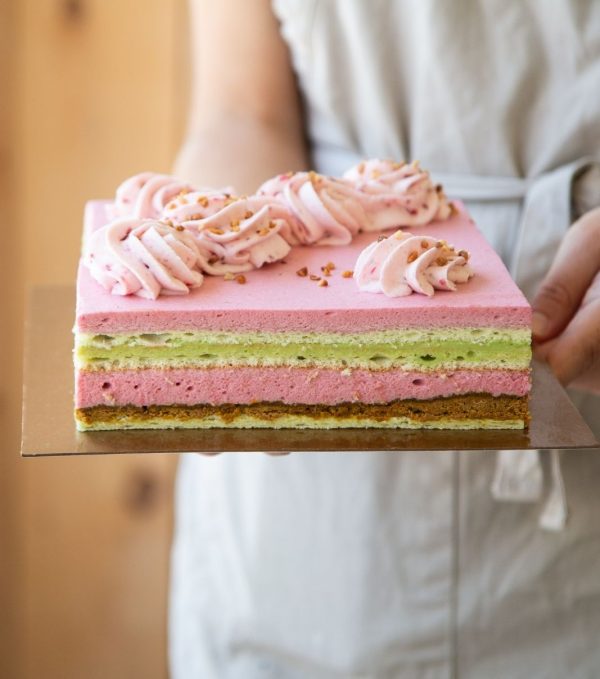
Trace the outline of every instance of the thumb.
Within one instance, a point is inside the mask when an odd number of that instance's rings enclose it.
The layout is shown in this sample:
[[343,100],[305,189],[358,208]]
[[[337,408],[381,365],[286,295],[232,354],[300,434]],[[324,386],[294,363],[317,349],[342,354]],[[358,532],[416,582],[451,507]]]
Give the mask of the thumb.
[[565,329],[579,307],[584,296],[598,270],[600,259],[600,210],[594,210],[575,223],[567,232],[560,246],[554,261],[548,273],[542,282],[533,301],[532,332],[535,340],[542,341],[555,337]]

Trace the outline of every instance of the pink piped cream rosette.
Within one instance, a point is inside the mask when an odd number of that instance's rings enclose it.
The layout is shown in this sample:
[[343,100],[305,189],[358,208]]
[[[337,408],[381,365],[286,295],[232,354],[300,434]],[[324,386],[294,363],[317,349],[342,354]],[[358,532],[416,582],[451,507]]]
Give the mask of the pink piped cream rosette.
[[179,230],[156,220],[117,219],[92,233],[85,247],[83,259],[91,274],[106,290],[117,295],[134,295],[155,300],[159,294],[187,294],[190,289],[202,285],[204,275],[196,268],[201,258],[201,253],[193,237],[183,229]]
[[117,188],[113,210],[113,217],[123,217],[160,219],[163,215],[165,209],[177,196],[183,196],[189,192],[200,190],[207,192],[214,192],[223,193],[232,189],[199,189],[188,182],[183,181],[171,175],[148,172],[142,172],[127,179]]
[[312,172],[299,172],[280,175],[265,182],[258,190],[258,195],[271,197],[279,201],[288,208],[294,218],[291,223],[291,234],[287,233],[283,234],[291,245],[309,245],[313,244],[326,245],[348,245],[360,229],[366,217],[360,202],[349,185],[339,180]]
[[474,275],[468,264],[469,254],[463,250],[457,252],[445,242],[428,236],[416,236],[399,230],[389,237],[380,239],[372,243],[361,252],[356,263],[353,275],[359,289],[365,292],[382,293],[390,297],[408,296],[414,292],[429,296],[433,296],[435,290],[455,291],[457,283],[465,283]]
[[375,159],[362,162],[350,169],[344,174],[343,179],[355,189],[367,218],[361,226],[363,231],[376,231],[394,228],[422,226],[436,220],[444,220],[452,214],[452,206],[448,201],[440,185],[434,185],[428,172],[421,169],[417,161],[409,164]]
[[126,179],[117,189],[113,209],[114,217],[122,217],[159,219],[166,205],[178,194],[194,189],[188,182],[184,182],[173,176],[151,172],[142,172]]
[[165,211],[165,218],[192,234],[201,253],[199,266],[206,273],[218,276],[246,272],[283,259],[291,250],[284,233],[289,237],[293,218],[286,208],[278,202],[268,197],[235,197],[228,194],[215,194],[191,193],[180,198]]

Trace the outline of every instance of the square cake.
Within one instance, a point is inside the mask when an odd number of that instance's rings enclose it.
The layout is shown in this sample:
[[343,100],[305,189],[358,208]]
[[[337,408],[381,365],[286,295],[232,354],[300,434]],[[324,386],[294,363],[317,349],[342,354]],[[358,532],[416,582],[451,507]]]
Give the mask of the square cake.
[[[75,415],[79,430],[150,428],[272,427],[277,428],[391,427],[402,428],[523,428],[527,426],[531,349],[531,309],[501,261],[459,203],[454,203],[450,214],[410,229],[419,239],[414,254],[407,245],[404,266],[435,247],[439,248],[428,260],[446,265],[445,251],[458,260],[451,242],[463,249],[461,261],[468,259],[470,281],[457,285],[440,280],[435,293],[409,294],[405,271],[400,294],[381,294],[381,285],[358,280],[359,255],[383,240],[380,234],[356,228],[346,243],[307,242],[297,235],[274,260],[210,276],[206,269],[219,263],[208,258],[201,286],[188,272],[185,294],[115,294],[83,257],[78,270],[75,339],[76,392]],[[170,214],[157,215],[176,235],[192,223],[208,219],[205,214],[189,214],[174,225],[173,214],[190,203],[186,196],[197,196],[189,188],[161,198],[163,207],[170,207]],[[115,217],[115,202],[91,201],[85,211],[84,244]],[[389,248],[409,241],[406,233],[385,231]],[[376,270],[368,256],[361,261],[366,278]],[[271,219],[267,228],[285,235]],[[119,240],[123,243],[131,232],[130,226]],[[221,237],[222,227],[208,227]],[[105,274],[112,266],[102,264]]]

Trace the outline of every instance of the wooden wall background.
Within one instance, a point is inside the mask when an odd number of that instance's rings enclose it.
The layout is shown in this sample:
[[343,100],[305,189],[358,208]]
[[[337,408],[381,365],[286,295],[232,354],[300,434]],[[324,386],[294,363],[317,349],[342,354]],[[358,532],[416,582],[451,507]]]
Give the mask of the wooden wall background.
[[142,169],[169,170],[180,140],[186,113],[187,26],[185,0],[0,0],[0,661],[0,677],[34,679],[166,677],[166,604],[174,458],[157,456],[20,460],[19,455],[22,326],[24,291],[30,285],[72,283],[79,249],[82,208],[86,198],[110,196],[119,180]]

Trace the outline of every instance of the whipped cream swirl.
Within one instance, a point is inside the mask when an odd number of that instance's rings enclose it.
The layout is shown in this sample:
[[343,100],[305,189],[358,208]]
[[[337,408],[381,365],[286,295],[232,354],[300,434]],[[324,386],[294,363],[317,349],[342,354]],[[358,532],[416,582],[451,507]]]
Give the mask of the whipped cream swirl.
[[279,175],[265,182],[258,190],[258,195],[273,197],[287,207],[294,219],[290,222],[291,233],[285,232],[284,236],[291,245],[303,244],[340,245],[349,244],[365,222],[365,214],[360,201],[353,190],[346,182],[312,172],[301,172]]
[[114,206],[114,217],[125,217],[159,219],[166,205],[177,195],[193,190],[192,185],[173,176],[151,172],[142,172],[127,179],[117,188]]
[[468,264],[469,254],[463,250],[456,252],[454,248],[443,241],[427,236],[416,236],[399,230],[389,237],[380,239],[372,243],[361,252],[354,269],[354,278],[360,291],[382,293],[390,297],[406,296],[415,292],[430,296],[434,295],[434,290],[456,290],[456,284],[466,282],[474,275]]
[[422,226],[436,220],[447,219],[452,213],[452,206],[448,201],[440,185],[435,186],[432,182],[429,173],[420,168],[417,161],[409,164],[383,160],[374,159],[362,162],[347,171],[342,178],[355,189],[366,215],[362,230],[367,231],[375,231],[393,228]]
[[96,281],[112,294],[121,295],[133,294],[145,298],[156,299],[159,294],[187,294],[190,288],[199,287],[203,281],[202,273],[196,269],[201,256],[193,237],[182,228],[173,227],[156,220],[118,219],[93,232],[90,236],[84,250],[83,261]]
[[282,259],[291,251],[287,238],[291,233],[293,217],[287,209],[277,201],[267,197],[235,197],[228,194],[206,193],[189,193],[164,211],[167,221],[183,228],[193,236],[200,252],[199,266],[205,272],[212,275],[234,274],[248,271]]

